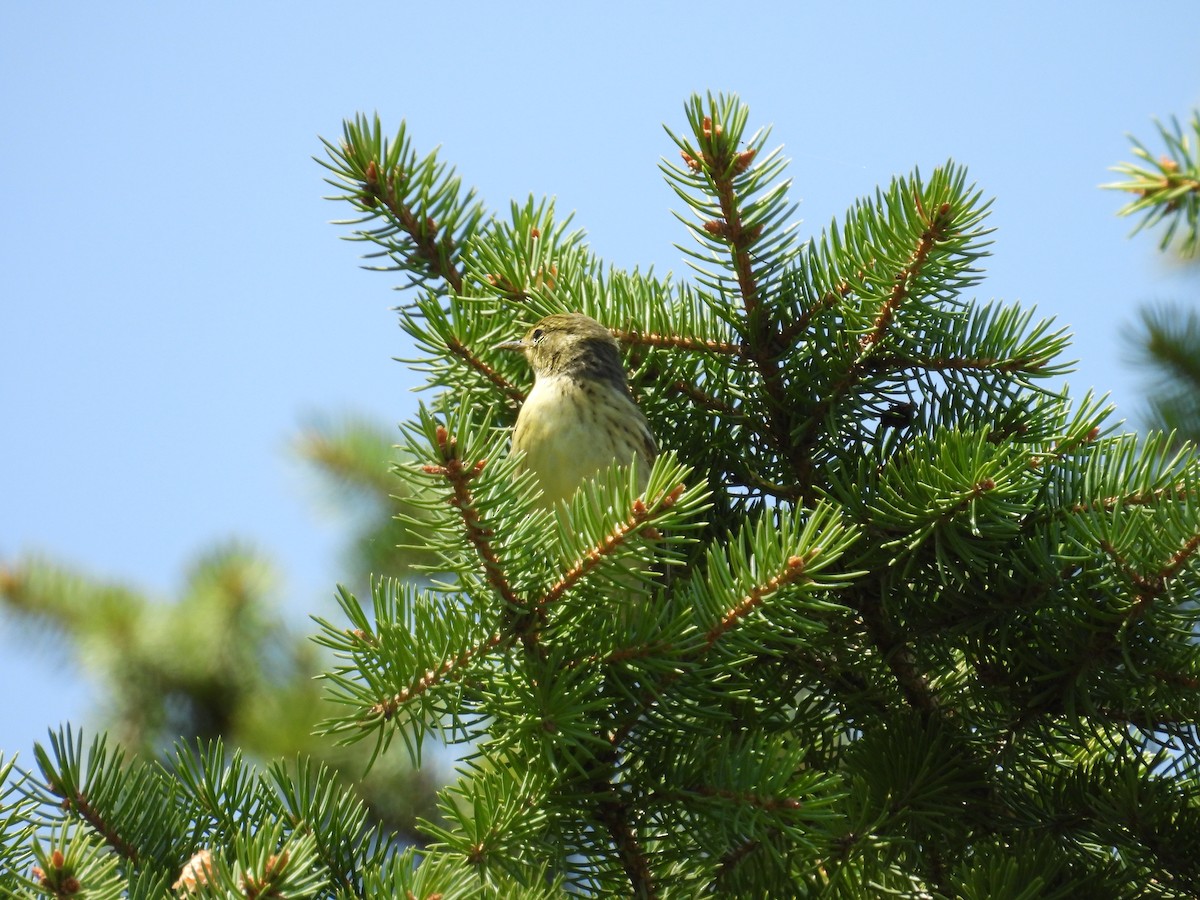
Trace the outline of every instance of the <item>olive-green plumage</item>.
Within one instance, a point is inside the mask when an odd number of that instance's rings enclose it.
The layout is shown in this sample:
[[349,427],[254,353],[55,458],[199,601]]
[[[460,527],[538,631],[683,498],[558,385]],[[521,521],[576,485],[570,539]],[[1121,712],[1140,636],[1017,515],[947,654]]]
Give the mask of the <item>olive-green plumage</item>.
[[630,396],[617,341],[605,327],[585,314],[573,313],[551,315],[536,323],[521,340],[502,343],[499,348],[523,352],[534,373],[535,382],[519,413],[513,435],[513,449],[525,452],[522,465],[536,475],[547,506],[569,498],[583,481],[616,461],[628,465],[635,457],[643,489],[657,449],[646,419]]

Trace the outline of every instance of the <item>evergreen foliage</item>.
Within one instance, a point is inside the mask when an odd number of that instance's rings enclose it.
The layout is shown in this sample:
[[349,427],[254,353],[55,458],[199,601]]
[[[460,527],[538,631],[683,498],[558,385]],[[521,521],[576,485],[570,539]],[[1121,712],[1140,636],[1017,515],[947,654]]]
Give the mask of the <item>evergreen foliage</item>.
[[[1104,402],[1058,392],[1067,335],[1016,306],[972,300],[988,243],[987,202],[956,163],[894,180],[807,243],[794,234],[783,161],[734,96],[693,97],[665,174],[683,202],[693,276],[687,283],[604,265],[546,200],[514,204],[505,218],[489,215],[446,165],[360,116],[327,149],[331,180],[356,212],[352,235],[416,294],[399,312],[433,396],[402,434],[413,463],[400,467],[423,510],[409,525],[432,560],[427,587],[382,578],[366,599],[341,591],[342,619],[320,622],[320,642],[333,650],[330,732],[418,760],[430,731],[463,747],[459,781],[444,792],[431,846],[399,854],[322,773],[300,764],[256,775],[218,746],[180,752],[170,764],[123,764],[97,741],[88,755],[69,733],[55,739],[20,785],[0,886],[28,894],[70,872],[98,896],[154,896],[198,850],[212,851],[206,890],[232,896],[425,897],[635,896],[1184,897],[1200,894],[1197,710],[1198,463],[1190,451],[1116,432]],[[636,473],[617,470],[581,490],[566,510],[543,510],[507,452],[508,433],[530,378],[519,362],[491,349],[548,313],[575,310],[598,318],[624,343],[634,392],[664,448],[641,495]],[[629,564],[649,553],[674,571],[631,586]],[[49,829],[34,845],[23,822]]]
[[[1193,112],[1189,134],[1173,119],[1170,128],[1159,123],[1158,130],[1167,151],[1156,160],[1141,142],[1131,138],[1138,162],[1116,165],[1113,170],[1127,176],[1125,180],[1104,186],[1136,195],[1118,214],[1141,216],[1134,232],[1146,227],[1161,226],[1160,249],[1193,266],[1200,262],[1200,111]],[[1142,306],[1135,327],[1127,334],[1134,362],[1147,374],[1148,419],[1154,427],[1175,433],[1179,440],[1200,441],[1200,313],[1186,304],[1175,302]]]
[[1160,249],[1175,247],[1183,257],[1195,257],[1200,250],[1200,111],[1195,111],[1186,130],[1176,118],[1168,125],[1155,123],[1166,151],[1157,158],[1136,138],[1130,137],[1136,162],[1122,163],[1113,167],[1114,171],[1126,176],[1124,180],[1108,184],[1103,187],[1134,194],[1135,198],[1121,208],[1119,215],[1140,215],[1135,231],[1163,224]]
[[[317,677],[327,662],[309,638],[309,628],[290,625],[288,611],[279,609],[279,576],[264,552],[246,544],[226,541],[199,552],[187,567],[177,591],[167,598],[32,554],[0,561],[0,611],[5,621],[26,633],[31,650],[46,652],[57,664],[77,666],[96,695],[86,726],[107,728],[107,737],[127,754],[155,758],[181,740],[191,744],[217,739],[258,761],[301,754],[323,763],[364,800],[371,819],[401,833],[406,841],[423,843],[415,819],[436,813],[434,791],[445,778],[437,766],[415,771],[404,757],[392,756],[364,774],[370,748],[341,746],[333,738],[313,732],[328,710]],[[354,419],[328,417],[308,423],[293,445],[323,479],[326,499],[339,505],[355,526],[343,572],[349,585],[369,588],[371,572],[400,576],[410,573],[413,560],[423,558],[395,547],[409,532],[394,514],[408,504],[404,485],[391,470],[400,461],[391,433]]]

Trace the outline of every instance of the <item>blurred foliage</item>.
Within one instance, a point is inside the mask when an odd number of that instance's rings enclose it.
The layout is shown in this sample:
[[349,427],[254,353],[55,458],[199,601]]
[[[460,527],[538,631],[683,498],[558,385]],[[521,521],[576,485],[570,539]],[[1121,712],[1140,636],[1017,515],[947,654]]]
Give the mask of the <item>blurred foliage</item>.
[[1134,330],[1127,332],[1126,340],[1132,361],[1142,372],[1145,383],[1147,410],[1145,417],[1151,427],[1173,432],[1179,441],[1200,442],[1200,311],[1178,302],[1142,306]]
[[364,585],[369,576],[413,576],[414,570],[431,566],[434,560],[430,552],[414,545],[412,523],[426,518],[422,510],[410,503],[411,487],[394,476],[394,469],[405,461],[388,431],[365,419],[343,416],[336,419],[325,417],[315,418],[302,428],[293,445],[295,453],[310,464],[320,475],[319,486],[323,488],[333,512],[350,516],[351,536],[346,545],[343,571]]
[[[1169,126],[1156,122],[1165,152],[1157,157],[1135,138],[1131,138],[1135,160],[1112,167],[1127,178],[1103,187],[1133,193],[1136,197],[1118,211],[1118,215],[1140,217],[1134,231],[1157,227],[1160,231],[1159,247],[1165,261],[1177,263],[1200,277],[1200,111],[1195,111],[1186,130],[1174,118]],[[1177,441],[1200,442],[1200,312],[1193,303],[1177,300],[1141,306],[1135,325],[1124,334],[1130,361],[1144,373],[1147,399],[1146,425],[1151,428],[1174,432]]]
[[[374,817],[384,826],[419,842],[413,827],[416,816],[433,816],[433,793],[440,780],[438,771],[415,772],[403,758],[391,754],[364,776],[371,748],[338,746],[332,738],[314,734],[320,721],[332,714],[316,679],[329,662],[307,636],[311,629],[307,619],[289,623],[278,603],[280,578],[271,562],[249,544],[231,541],[199,552],[173,598],[156,597],[127,583],[103,581],[59,561],[34,556],[0,561],[0,609],[7,620],[30,635],[50,638],[30,642],[31,652],[47,652],[83,673],[100,699],[90,723],[127,750],[151,759],[181,740],[206,742],[218,738],[261,761],[301,754],[325,763],[357,789]],[[293,450],[311,465],[334,513],[351,524],[345,550],[348,584],[367,585],[373,577],[406,577],[423,553],[397,546],[407,541],[407,527],[396,515],[415,512],[407,501],[411,489],[392,474],[400,456],[385,430],[360,419],[326,417],[303,428]]]
[[1182,258],[1194,258],[1200,250],[1200,111],[1194,112],[1186,130],[1175,118],[1170,125],[1155,123],[1165,151],[1157,157],[1135,138],[1131,138],[1133,153],[1137,161],[1118,164],[1112,170],[1126,176],[1125,180],[1104,185],[1108,189],[1118,190],[1133,194],[1134,198],[1118,211],[1121,216],[1141,216],[1134,230],[1163,225],[1159,249],[1173,249]]

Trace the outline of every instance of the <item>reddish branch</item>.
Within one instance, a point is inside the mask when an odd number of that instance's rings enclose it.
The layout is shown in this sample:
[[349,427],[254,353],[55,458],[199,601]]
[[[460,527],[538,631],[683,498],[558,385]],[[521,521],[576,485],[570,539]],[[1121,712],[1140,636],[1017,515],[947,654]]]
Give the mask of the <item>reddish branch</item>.
[[137,848],[125,841],[105,818],[100,811],[95,808],[84,793],[80,791],[69,793],[62,784],[51,778],[48,785],[58,795],[63,798],[64,805],[69,806],[101,836],[105,842],[119,854],[136,866],[139,859]]
[[[896,274],[890,295],[878,311],[871,330],[860,341],[864,351],[876,345],[888,331],[896,313],[910,295],[913,284],[924,268],[929,253],[938,242],[943,239],[952,221],[952,206],[944,201],[923,232],[909,263]],[[916,199],[920,206],[919,194]]]
[[453,266],[443,262],[443,250],[447,259],[454,248],[453,238],[447,234],[439,240],[437,223],[431,218],[427,217],[422,221],[418,213],[402,201],[403,191],[401,187],[407,176],[398,168],[393,169],[385,184],[380,184],[378,164],[375,160],[369,160],[363,178],[363,193],[365,205],[372,206],[381,201],[414,244],[414,256],[425,261],[430,272],[445,280],[455,295],[462,295],[462,274]]
[[808,466],[791,439],[793,425],[783,376],[777,356],[781,344],[773,322],[762,303],[750,249],[761,236],[761,225],[745,228],[735,184],[736,177],[748,166],[753,157],[742,154],[731,156],[732,148],[723,148],[718,155],[714,136],[720,136],[720,128],[706,119],[702,144],[704,161],[719,201],[723,220],[706,223],[706,230],[725,241],[729,246],[750,333],[747,347],[744,351],[761,375],[768,399],[769,435],[778,452],[787,459],[797,476],[807,475]]
[[1188,539],[1180,549],[1169,559],[1167,566],[1158,572],[1158,577],[1164,581],[1174,578],[1195,554],[1200,544],[1200,533]]
[[[1136,591],[1132,604],[1120,619],[1094,636],[1080,661],[1078,668],[1082,670],[1094,664],[1096,659],[1112,649],[1122,632],[1142,619],[1153,605],[1166,591],[1169,583],[1195,555],[1200,546],[1200,534],[1194,534],[1174,553],[1160,570],[1149,575],[1145,575],[1133,569],[1124,555],[1113,544],[1103,539],[1098,545],[1110,558],[1121,573]],[[1156,677],[1165,680],[1164,673],[1156,673]]]
[[[628,821],[628,804],[614,797],[601,802],[600,818],[616,848],[637,897],[656,897],[657,893],[645,856]],[[696,657],[704,656],[723,635],[736,628],[769,596],[787,585],[804,579],[807,568],[820,553],[820,548],[815,548],[802,557],[794,555],[788,559],[780,573],[751,588],[741,600],[732,606],[710,630],[702,647],[697,648]],[[619,749],[641,718],[641,711],[660,695],[661,691],[680,676],[681,671],[677,670],[663,676],[656,684],[644,686],[638,708],[610,733],[609,740],[613,755],[619,753]],[[695,792],[738,802],[749,803],[765,809],[799,809],[799,801],[789,798],[777,799],[716,789],[696,788]],[[737,859],[730,858],[727,867],[736,866]],[[606,783],[605,790],[612,790]]]
[[378,718],[391,719],[402,705],[423,694],[431,688],[444,681],[457,676],[458,672],[476,657],[493,649],[501,644],[505,638],[497,631],[486,640],[464,651],[456,657],[445,661],[438,669],[428,671],[409,686],[389,698],[374,705],[367,711],[370,721]]
[[454,355],[462,359],[473,369],[480,373],[503,392],[509,399],[519,404],[525,399],[525,393],[516,387],[480,358],[469,348],[452,335],[447,338],[447,349]]
[[782,572],[762,583],[754,586],[736,605],[729,609],[719,622],[711,628],[706,635],[705,651],[709,648],[726,633],[735,627],[761,605],[764,599],[788,584],[793,583],[804,578],[807,566],[819,553],[819,549],[812,549],[804,557],[794,556],[789,557]]
[[616,329],[609,329],[618,340],[626,344],[704,352],[732,356],[745,356],[747,352],[746,347],[739,343],[724,342],[691,337],[632,331],[627,332]]
[[[742,624],[752,611],[759,608],[767,597],[788,585],[805,579],[805,571],[820,552],[820,548],[814,548],[803,557],[791,556],[780,573],[752,587],[746,595],[726,611],[718,623],[712,626],[706,636],[705,643],[691,654],[690,658],[698,659],[706,655],[721,637]],[[618,727],[614,728],[609,739],[615,753],[641,719],[640,709],[650,705],[664,689],[680,677],[681,669],[665,674],[656,684],[646,685],[640,693],[639,710],[634,712]]]
[[544,611],[540,608],[533,609],[517,595],[505,576],[499,556],[492,543],[493,531],[482,522],[469,483],[482,472],[488,461],[480,460],[468,467],[457,457],[457,440],[450,437],[446,429],[439,425],[436,432],[436,437],[444,465],[428,465],[423,467],[426,472],[442,476],[451,484],[453,491],[447,502],[460,511],[467,539],[482,562],[486,581],[504,600],[509,610],[519,613],[513,622],[513,633],[519,635],[527,652],[539,658],[544,652],[539,643],[539,637]]
[[1159,489],[1145,493],[1137,492],[1118,497],[1114,496],[1103,498],[1096,502],[1081,502],[1072,506],[1071,511],[1077,513],[1089,512],[1096,509],[1107,510],[1118,507],[1137,506],[1148,506],[1153,505],[1164,499],[1186,500],[1194,494],[1181,482],[1173,487]]
[[1124,617],[1124,625],[1130,624],[1142,618],[1149,606],[1166,591],[1168,582],[1179,573],[1200,547],[1200,534],[1195,534],[1188,539],[1179,550],[1172,554],[1166,565],[1162,569],[1147,576],[1135,571],[1124,556],[1116,547],[1106,540],[1100,541],[1100,547],[1111,559],[1124,576],[1139,592],[1134,603]]
[[628,518],[616,527],[596,546],[587,551],[572,567],[536,604],[542,608],[549,607],[589,572],[596,568],[602,561],[628,540],[629,536],[641,532],[655,510],[661,511],[669,509],[675,505],[686,489],[686,485],[680,484],[663,495],[654,508],[648,507],[640,498],[634,501]]
[[668,642],[651,642],[643,644],[622,647],[602,655],[597,654],[572,660],[566,663],[566,669],[574,669],[583,666],[611,665],[638,659],[651,658],[657,658],[674,650],[674,645]]
[[477,508],[469,483],[485,469],[488,460],[480,460],[468,467],[457,456],[457,440],[450,437],[445,427],[438,425],[436,432],[436,437],[443,462],[441,466],[427,465],[422,468],[427,473],[443,476],[453,488],[453,494],[447,501],[460,511],[468,540],[473,546],[484,565],[485,576],[489,584],[499,593],[510,606],[518,607],[522,604],[505,577],[499,557],[492,544],[493,531],[484,525]]

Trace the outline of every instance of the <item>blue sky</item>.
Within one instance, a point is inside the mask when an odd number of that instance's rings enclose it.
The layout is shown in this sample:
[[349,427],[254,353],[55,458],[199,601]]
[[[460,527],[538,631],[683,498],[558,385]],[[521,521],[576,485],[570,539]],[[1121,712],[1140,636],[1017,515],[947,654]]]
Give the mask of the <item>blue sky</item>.
[[[1130,223],[1113,217],[1121,198],[1095,188],[1128,153],[1126,131],[1151,139],[1151,117],[1186,116],[1200,101],[1200,60],[1188,29],[1145,25],[1131,3],[882,4],[728,3],[483,4],[319,3],[95,4],[42,1],[0,10],[0,191],[4,212],[0,250],[0,404],[0,562],[33,552],[169,597],[192,557],[219,540],[238,536],[261,548],[285,575],[280,598],[293,621],[331,606],[341,528],[319,510],[318,493],[286,449],[297,429],[312,413],[355,411],[389,424],[412,416],[415,378],[392,358],[409,352],[390,307],[398,301],[388,276],[358,270],[355,247],[326,222],[348,211],[324,200],[318,135],[336,138],[343,118],[377,110],[390,130],[405,118],[419,148],[436,146],[493,209],[506,210],[509,199],[552,193],[608,261],[684,273],[674,199],[655,166],[675,151],[660,124],[683,127],[682,104],[692,91],[736,91],[786,149],[804,235],[812,234],[891,176],[957,159],[994,201],[995,246],[978,296],[1031,303],[1075,332],[1073,392],[1110,391],[1124,416],[1136,416],[1139,380],[1121,360],[1121,339],[1138,303],[1197,292],[1158,263],[1151,239],[1126,240]],[[0,751],[22,753],[60,721],[88,723],[92,694],[46,641],[29,646],[0,618],[0,677],[7,686],[0,709]],[[1154,23],[1188,21],[1192,2],[1157,4]]]

